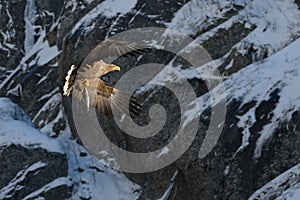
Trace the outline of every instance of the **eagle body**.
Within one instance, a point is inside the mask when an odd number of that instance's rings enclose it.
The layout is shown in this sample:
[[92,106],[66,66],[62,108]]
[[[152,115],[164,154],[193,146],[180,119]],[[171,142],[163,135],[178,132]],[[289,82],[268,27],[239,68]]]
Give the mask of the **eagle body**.
[[[72,95],[74,99],[80,102],[85,102],[88,108],[94,107],[101,113],[106,115],[111,113],[111,105],[115,108],[120,111],[125,108],[127,108],[126,103],[126,99],[129,99],[127,95],[121,91],[117,89],[110,86],[99,78],[104,75],[113,71],[120,71],[120,67],[114,64],[110,64],[106,63],[101,59],[97,59],[97,54],[99,57],[99,51],[104,51],[107,55],[106,51],[110,51],[113,56],[120,56],[127,52],[130,52],[130,55],[135,54],[139,54],[143,51],[134,43],[123,42],[119,41],[107,40],[106,42],[102,43],[95,48],[87,57],[91,58],[91,60],[97,60],[91,63],[87,63],[79,67],[79,66],[72,65],[68,71],[65,79],[65,83],[63,87],[63,95],[68,96]],[[132,100],[129,104],[129,109],[136,113],[140,109],[138,104]]]

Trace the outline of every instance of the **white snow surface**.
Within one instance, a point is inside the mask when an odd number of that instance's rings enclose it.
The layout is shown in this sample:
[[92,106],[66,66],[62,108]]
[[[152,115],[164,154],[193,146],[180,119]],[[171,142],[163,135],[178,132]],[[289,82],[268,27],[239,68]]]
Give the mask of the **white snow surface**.
[[[224,81],[228,103],[235,99],[243,101],[241,106],[251,101],[258,102],[248,112],[240,116],[238,126],[244,129],[242,143],[238,151],[243,150],[249,143],[250,133],[249,129],[256,121],[254,112],[261,102],[269,99],[270,94],[278,88],[280,97],[273,112],[273,116],[268,124],[264,126],[256,145],[255,158],[260,156],[264,142],[271,137],[274,130],[280,122],[290,119],[292,113],[300,108],[300,100],[299,89],[300,79],[299,75],[300,71],[300,39],[294,41],[300,34],[300,11],[294,3],[294,0],[280,0],[276,1],[266,0],[233,0],[229,1],[219,0],[191,0],[180,9],[170,23],[165,23],[168,28],[190,35],[194,35],[214,24],[219,20],[226,20],[197,37],[196,42],[201,42],[215,36],[220,29],[229,29],[234,23],[244,23],[246,28],[254,27],[253,31],[241,41],[234,46],[231,51],[236,49],[242,54],[246,53],[248,48],[252,45],[259,55],[261,49],[266,48],[270,57],[260,62],[255,63],[248,66],[229,77]],[[68,178],[72,178],[72,184],[76,187],[72,199],[77,199],[81,197],[95,199],[137,199],[139,194],[133,191],[141,188],[127,180],[125,176],[109,169],[102,163],[92,157],[80,146],[68,138],[69,132],[64,134],[57,139],[48,138],[45,134],[51,135],[53,122],[45,122],[45,126],[42,127],[41,132],[35,129],[29,118],[19,106],[10,102],[8,98],[0,98],[0,147],[17,144],[30,148],[44,148],[49,151],[66,154],[69,163]],[[20,63],[10,75],[0,83],[0,89],[7,84],[11,84],[15,81],[13,76],[18,73],[29,69],[37,64],[43,66],[60,54],[57,46],[50,47],[48,42],[45,38],[46,32],[42,32],[37,42],[33,44],[31,35],[34,28],[34,22],[23,16],[26,23],[25,55]],[[102,17],[109,18],[123,15],[131,11],[136,4],[138,0],[123,1],[105,0],[90,11],[85,16],[79,20],[70,33],[72,35],[80,29],[84,29],[85,34],[95,28],[94,18]],[[284,191],[277,199],[300,199],[300,185],[294,176],[300,170],[298,165],[272,181],[264,187],[256,192],[253,197],[263,191],[268,190],[278,189],[280,183],[291,179],[292,188]],[[49,99],[35,117],[35,121],[41,112],[60,103],[61,98],[56,89],[44,97]],[[8,52],[16,47],[10,42],[14,32],[0,32],[4,39],[0,44],[0,48]],[[26,198],[38,195],[43,191],[60,184],[71,184],[66,178],[56,180],[37,191],[29,194]],[[233,8],[233,4],[246,6],[231,18],[225,18],[225,13]],[[199,106],[204,110],[210,106],[208,102],[210,95],[206,94],[198,98]],[[191,109],[186,115],[186,124],[193,120],[195,115],[199,115],[202,113],[196,113]],[[199,77],[187,69],[180,72],[187,78]],[[75,10],[77,2],[73,0],[68,2],[66,6],[71,6]],[[219,66],[230,52],[228,52],[225,56],[214,61]],[[27,0],[27,7],[35,8],[32,0]],[[172,190],[172,182],[164,197]],[[54,121],[63,116],[61,111]],[[85,169],[82,173],[78,173],[78,168]],[[12,27],[13,23],[10,19],[8,26]],[[227,70],[233,65],[232,61],[227,67]],[[29,15],[35,14],[31,8]],[[35,168],[44,163],[36,163]],[[169,150],[165,149],[163,154],[167,154]],[[110,27],[111,32],[116,22]],[[87,4],[93,0],[85,0]],[[220,93],[220,99],[225,97]],[[181,66],[174,66],[179,70]],[[171,77],[165,81],[172,81]],[[79,154],[86,153],[84,157]]]
[[278,200],[299,200],[300,198],[300,185],[299,183],[297,184],[292,185],[292,187],[285,191],[279,196],[275,199]]
[[[112,170],[103,163],[92,156],[81,146],[76,143],[77,142],[70,139],[71,134],[68,128],[59,138],[55,139],[49,137],[34,128],[29,118],[19,106],[7,98],[0,98],[0,149],[13,144],[16,145],[21,145],[27,148],[43,148],[50,152],[55,152],[67,155],[68,165],[68,177],[60,177],[51,182],[39,189],[27,195],[24,199],[30,199],[34,197],[38,197],[45,192],[53,188],[63,185],[73,186],[73,191],[71,199],[77,199],[84,198],[101,200],[114,199],[127,200],[138,199],[140,187],[137,185],[131,182],[122,174]],[[29,173],[47,165],[47,163],[38,162],[19,172],[21,173],[6,186],[0,190],[0,199],[2,199],[8,195],[23,178]]]
[[272,196],[272,199],[276,198],[276,200],[299,200],[300,198],[300,182],[299,184],[300,178],[300,164],[299,164],[284,172],[258,190],[253,194],[251,196],[248,200],[263,199],[270,199]]
[[33,29],[38,28],[34,25],[36,20],[37,15],[36,10],[36,4],[34,0],[26,0],[26,5],[24,14],[25,28],[25,34],[24,47],[25,53],[28,53],[34,45],[34,40],[35,30]]
[[72,36],[77,30],[83,28],[86,32],[87,33],[91,31],[91,30],[95,28],[94,19],[100,17],[110,18],[116,16],[117,16],[117,14],[123,15],[131,11],[137,3],[137,0],[118,1],[116,0],[106,0],[99,4],[79,20],[70,32],[70,36]]
[[[78,199],[82,197],[87,199],[104,200],[110,199],[131,200],[137,199],[141,188],[137,185],[131,182],[122,174],[112,170],[102,161],[97,160],[97,159],[89,154],[83,147],[79,145],[74,141],[69,140],[65,135],[69,135],[65,133],[61,138],[64,142],[63,143],[68,159],[69,168],[68,173],[69,177],[71,177],[73,182],[76,183],[76,188],[73,194],[72,199]],[[84,171],[78,174],[78,169],[83,169]],[[78,156],[81,154],[79,153],[87,155],[85,156]]]
[[[295,40],[300,34],[300,12],[293,0],[282,0],[278,1],[260,0],[247,1],[239,0],[228,1],[218,0],[191,0],[182,7],[175,15],[171,23],[167,24],[168,28],[190,35],[195,35],[197,31],[201,30],[221,19],[226,20],[209,30],[198,36],[183,52],[188,52],[204,41],[215,36],[220,29],[228,29],[235,23],[244,23],[246,27],[254,27],[254,30],[248,35],[232,47],[230,51],[222,57],[212,61],[202,66],[194,66],[199,69],[206,67],[216,68],[221,65],[231,52],[237,50],[242,54],[246,53],[250,46],[258,50],[256,54],[260,54],[262,49],[267,49],[269,58],[262,61],[257,62],[246,67],[229,77],[225,77],[224,83],[226,90],[225,94],[219,94],[219,99],[214,100],[214,105],[218,102],[226,97],[229,104],[233,99],[243,102],[241,106],[252,101],[257,101],[256,105],[245,114],[241,116],[238,116],[240,120],[238,126],[243,128],[243,139],[242,144],[237,151],[243,150],[249,144],[248,140],[250,136],[250,127],[256,122],[255,115],[255,111],[262,101],[269,99],[271,93],[278,89],[280,97],[279,101],[273,111],[274,115],[271,120],[263,129],[259,134],[261,135],[256,144],[255,157],[259,157],[261,153],[263,144],[271,135],[280,122],[290,119],[292,113],[300,108],[300,96],[297,89],[300,82],[299,72],[300,60],[299,52],[300,46],[300,40]],[[218,79],[218,77],[208,76],[204,76],[200,73],[196,74],[191,69],[181,69],[181,66],[172,66],[181,71],[186,78],[213,79]],[[209,93],[199,97],[198,101],[202,111],[211,106]],[[224,18],[224,14],[229,10],[233,8],[233,5],[242,5],[245,7],[237,12],[239,13],[229,18]],[[195,115],[202,114],[191,110],[185,114],[187,118],[186,123],[193,120]],[[172,80],[172,76],[165,78],[166,82]],[[214,90],[215,94],[221,91],[219,87]],[[226,68],[232,67],[233,61]],[[220,12],[219,7],[225,8]],[[174,65],[172,62],[168,65]],[[190,13],[198,13],[193,15]]]
[[23,187],[20,183],[25,180],[27,175],[35,172],[42,168],[44,168],[47,164],[40,161],[39,161],[35,163],[17,173],[16,175],[7,185],[0,189],[0,199],[7,199],[13,197],[9,194],[13,191],[17,189],[21,189]]
[[60,177],[56,179],[42,187],[36,191],[33,192],[24,197],[24,200],[33,199],[37,199],[36,197],[54,188],[65,185],[71,186],[72,184],[72,182],[66,177]]
[[[15,75],[21,72],[26,70],[30,71],[31,68],[37,65],[39,66],[43,66],[47,64],[59,55],[60,53],[57,46],[55,45],[50,47],[48,40],[44,40],[46,36],[46,32],[44,30],[37,41],[28,53],[26,53],[22,59],[19,64],[0,84],[0,89],[1,89],[6,85],[8,84],[8,88],[13,84],[15,80],[13,78]],[[35,57],[32,61],[32,57]],[[30,62],[28,63],[29,60],[31,60]]]
[[[217,0],[192,0],[187,3],[179,10],[177,12],[174,17],[170,23],[166,23],[167,27],[173,30],[189,35],[195,34],[196,32],[200,31],[209,26],[214,24],[218,19],[223,18],[225,13],[232,7],[231,1]],[[221,10],[220,8],[227,8]]]
[[15,39],[16,33],[15,27],[16,25],[13,20],[13,18],[9,10],[8,4],[5,5],[5,7],[0,4],[1,14],[5,15],[6,14],[8,18],[8,20],[3,30],[1,29],[0,28],[0,33],[2,37],[1,41],[0,42],[0,49],[6,52],[7,52],[7,57],[10,57],[11,55],[11,50],[17,50],[16,46],[17,45],[13,43],[13,39]]
[[51,152],[65,153],[62,148],[58,141],[41,134],[38,130],[35,129],[30,121],[29,117],[25,114],[23,110],[13,103],[7,98],[0,98],[0,146],[8,146],[12,144],[19,145],[26,147],[35,148],[43,148]]
[[[259,106],[262,101],[269,100],[271,93],[278,89],[280,97],[275,109],[271,112],[274,114],[267,126],[266,124],[260,134],[261,135],[256,144],[255,157],[259,157],[261,153],[263,144],[271,135],[280,122],[283,122],[291,118],[292,113],[300,109],[300,94],[296,92],[300,82],[300,55],[298,51],[300,47],[300,39],[297,40],[279,52],[268,58],[260,62],[249,65],[236,73],[224,81],[224,84],[226,89],[227,103],[231,102],[234,99],[243,101],[241,106],[252,101],[257,101],[256,105],[246,113],[239,117],[240,120],[238,124],[243,130],[243,140],[242,145],[238,151],[241,150],[248,145],[248,139],[250,135],[249,129],[257,119],[255,119],[254,111]],[[211,105],[206,103],[210,94],[206,94],[203,96],[199,97],[199,104],[203,111]],[[221,93],[219,97],[223,97]],[[218,91],[218,88],[213,89]]]
[[[293,0],[282,0],[278,1],[262,0],[252,0],[254,1],[238,0],[227,1],[221,0],[192,0],[185,4],[175,15],[171,22],[166,24],[168,28],[175,30],[188,35],[195,35],[202,30],[207,29],[210,25],[214,24],[219,20],[225,20],[225,21],[199,35],[195,40],[201,42],[215,36],[220,29],[228,29],[235,23],[244,23],[246,28],[254,27],[254,30],[250,34],[234,46],[243,54],[249,48],[250,44],[259,51],[263,48],[267,48],[269,56],[284,47],[300,35],[300,11],[295,4]],[[241,5],[245,7],[239,11],[237,15],[233,15],[231,18],[225,17],[225,13],[234,8],[234,5]]]
[[257,0],[247,3],[247,6],[240,13],[240,14],[246,22],[257,25],[254,31],[250,33],[244,41],[247,43],[250,42],[257,46],[265,46],[265,45],[269,47],[269,55],[279,50],[285,46],[289,43],[294,39],[299,36],[300,26],[299,17],[300,19],[300,11],[297,6],[294,2],[294,0],[282,0],[278,1],[262,0]]

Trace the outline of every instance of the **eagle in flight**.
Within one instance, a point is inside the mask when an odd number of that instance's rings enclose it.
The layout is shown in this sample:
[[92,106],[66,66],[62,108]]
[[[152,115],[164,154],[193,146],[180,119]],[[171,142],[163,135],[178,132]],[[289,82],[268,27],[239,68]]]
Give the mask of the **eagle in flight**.
[[[120,67],[114,64],[106,64],[101,58],[112,57],[116,58],[120,56],[138,55],[144,53],[149,47],[128,42],[108,39],[96,46],[78,66],[72,65],[68,71],[65,79],[65,83],[63,87],[63,95],[68,96],[72,95],[78,102],[85,102],[88,108],[95,107],[101,114],[107,115],[111,113],[111,105],[118,111],[122,112],[122,109],[127,108],[125,99],[130,99],[127,94],[111,86],[99,78],[113,71],[120,71]],[[140,107],[135,98],[131,98],[129,105],[129,109],[131,113],[136,114],[140,111]]]

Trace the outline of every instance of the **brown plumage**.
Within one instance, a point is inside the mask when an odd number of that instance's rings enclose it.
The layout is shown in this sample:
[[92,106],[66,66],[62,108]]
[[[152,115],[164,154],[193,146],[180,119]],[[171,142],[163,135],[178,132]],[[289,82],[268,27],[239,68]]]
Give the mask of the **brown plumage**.
[[[112,64],[108,64],[101,60],[90,62],[93,64],[85,64],[90,63],[85,60],[82,62],[85,63],[81,68],[72,65],[66,76],[66,81],[63,90],[65,96],[69,96],[72,94],[75,99],[80,102],[85,102],[88,108],[92,107],[96,107],[99,112],[106,115],[111,113],[110,105],[120,112],[127,107],[125,100],[128,99],[128,95],[108,85],[100,79],[100,77],[110,72],[115,71],[120,71],[120,67],[116,65]],[[112,42],[112,40],[108,40],[110,41],[103,44],[105,45],[99,45],[86,57],[92,58],[92,60],[95,60],[97,56],[99,51],[109,51],[105,53],[107,54],[110,50],[112,54],[114,56],[125,54],[128,50],[135,54],[143,52],[142,50],[135,51],[136,46],[134,43],[122,42]],[[134,101],[130,101],[129,107],[131,112],[135,113],[139,112],[140,106]]]

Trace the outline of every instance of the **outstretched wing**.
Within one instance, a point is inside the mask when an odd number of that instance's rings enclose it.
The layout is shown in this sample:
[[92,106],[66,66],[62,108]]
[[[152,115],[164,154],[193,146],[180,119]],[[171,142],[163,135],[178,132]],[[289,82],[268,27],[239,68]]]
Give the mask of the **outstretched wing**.
[[[87,107],[95,107],[102,113],[106,115],[111,113],[111,105],[117,110],[121,112],[127,108],[128,95],[114,88],[107,85],[103,81],[99,79],[104,72],[103,70],[107,64],[98,59],[113,57],[125,56],[134,55],[139,55],[148,51],[150,47],[146,45],[142,45],[134,43],[123,41],[119,41],[108,39],[103,42],[95,47],[79,64],[84,67],[79,68],[72,66],[67,75],[66,80],[64,87],[64,95],[69,96],[72,92],[72,94],[78,101],[82,102],[86,101]],[[130,111],[137,114],[140,110],[139,104],[131,98],[129,106]]]
[[84,64],[88,63],[92,63],[100,59],[104,59],[106,58],[113,57],[117,58],[120,56],[125,56],[140,55],[150,50],[150,46],[143,44],[139,44],[131,42],[123,41],[119,41],[110,39],[106,39],[106,40],[102,42],[98,45],[88,54],[84,63]]
[[123,56],[134,55],[138,55],[144,53],[149,47],[145,45],[138,44],[130,42],[123,41],[119,41],[108,39],[103,42],[102,47],[103,48],[107,49],[108,53],[110,53],[114,56],[118,56],[125,55]]
[[128,109],[129,107],[129,111],[133,114],[137,115],[140,111],[140,106],[134,98],[131,98],[131,99],[128,106],[129,95],[126,94],[120,91],[119,90],[107,85],[103,81],[98,79],[94,98],[91,103],[96,107],[99,112],[105,115],[107,115],[111,114],[111,105],[115,110],[120,113],[124,113],[124,109]]
[[[112,115],[111,105],[118,113],[124,113],[124,109],[128,109],[128,103],[129,95],[126,94],[112,87],[105,84],[106,83],[96,77],[95,79],[89,79],[88,87],[85,81],[81,80],[77,80],[75,83],[72,95],[80,102],[84,103],[89,108],[95,107],[99,112],[105,115]],[[129,105],[129,111],[134,115],[138,115],[141,109],[140,105],[137,102],[135,98],[131,98]]]

